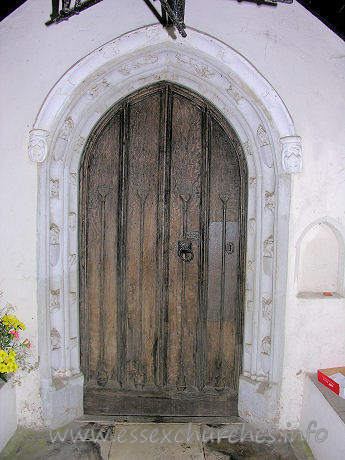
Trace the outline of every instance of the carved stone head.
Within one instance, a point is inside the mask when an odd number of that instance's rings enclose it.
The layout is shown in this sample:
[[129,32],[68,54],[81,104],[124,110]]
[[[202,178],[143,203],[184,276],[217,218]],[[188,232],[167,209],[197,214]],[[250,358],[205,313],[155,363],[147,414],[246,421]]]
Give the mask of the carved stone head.
[[29,145],[28,150],[29,158],[34,162],[39,163],[44,161],[47,155],[47,139],[49,132],[41,129],[34,129],[30,131],[29,140]]
[[297,173],[302,172],[302,156],[301,139],[296,136],[281,138],[282,150],[282,161],[284,170],[289,173]]

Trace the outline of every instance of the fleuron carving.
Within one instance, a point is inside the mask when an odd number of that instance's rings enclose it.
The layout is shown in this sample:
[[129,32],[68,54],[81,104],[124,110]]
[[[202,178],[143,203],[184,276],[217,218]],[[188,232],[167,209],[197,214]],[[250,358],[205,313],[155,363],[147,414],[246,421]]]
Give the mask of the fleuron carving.
[[264,127],[260,124],[257,131],[257,136],[259,143],[260,147],[267,146],[265,145],[269,145],[269,139],[266,131]]
[[77,347],[78,345],[78,337],[71,337],[70,340],[70,348],[73,349]]
[[77,185],[77,174],[75,173],[70,173],[70,183],[72,187],[76,187]]
[[59,181],[58,179],[54,180],[55,179],[50,179],[50,197],[53,198],[59,198]]
[[207,65],[189,56],[180,54],[181,53],[177,53],[176,55],[176,59],[178,63],[185,64],[190,66],[194,69],[197,74],[204,78],[208,78],[212,77],[216,75],[216,73],[211,71]]
[[272,168],[274,163],[272,150],[270,146],[270,142],[269,137],[263,125],[261,124],[260,124],[257,130],[257,137],[260,147],[261,155],[264,163],[268,168]]
[[59,136],[61,139],[68,140],[71,133],[74,127],[74,123],[71,117],[68,117],[63,124]]
[[49,236],[50,248],[50,263],[53,267],[54,266],[56,265],[59,259],[60,251],[60,228],[56,225],[51,223],[50,228]]
[[267,336],[263,338],[261,345],[261,353],[265,355],[270,356],[271,354],[271,338],[268,336]]
[[56,350],[60,348],[61,348],[61,336],[57,329],[55,328],[53,328],[50,333],[51,343],[52,350]]
[[245,352],[249,354],[250,352],[251,354],[252,349],[252,345],[247,343],[245,343],[244,350]]
[[151,65],[157,62],[159,58],[158,57],[157,55],[149,55],[132,62],[130,62],[126,64],[123,64],[118,71],[120,73],[123,75],[128,76],[132,71],[142,67]]
[[251,235],[255,235],[256,229],[256,220],[254,218],[250,218],[252,219],[249,219],[248,224],[248,228],[249,232]]
[[60,290],[58,289],[56,290],[50,290],[50,310],[53,311],[60,309]]
[[51,224],[50,229],[50,236],[49,234],[50,240],[50,245],[57,245],[59,244],[59,240],[60,230],[58,226],[54,224]]
[[271,320],[272,316],[272,299],[270,298],[265,298],[265,296],[262,300],[262,316],[268,320]]
[[248,260],[247,263],[248,269],[253,272],[255,272],[255,260]]
[[77,300],[77,293],[73,291],[70,291],[70,300],[72,304],[75,304]]
[[73,266],[76,265],[77,257],[77,255],[75,254],[69,254],[69,264],[71,268]]
[[265,207],[264,205],[265,210],[266,210],[274,214],[274,192],[272,192],[266,191],[265,194]]
[[273,237],[271,234],[264,242],[264,257],[267,257],[271,258],[273,257],[274,243]]
[[226,90],[227,93],[234,98],[234,100],[238,103],[239,101],[242,97],[240,93],[231,85]]
[[247,300],[247,310],[248,312],[252,312],[253,311],[254,303],[252,300]]
[[252,156],[253,154],[252,150],[251,149],[250,145],[248,141],[247,141],[243,143],[243,148],[246,156]]
[[264,273],[268,276],[272,276],[273,264],[274,240],[272,235],[270,235],[264,242],[264,248],[263,261],[263,267]]
[[72,232],[73,231],[76,229],[76,213],[74,212],[70,212],[69,215],[68,219],[69,221],[69,228]]
[[75,154],[80,155],[81,151],[82,152],[85,142],[85,138],[81,136],[80,135],[77,141],[73,150]]
[[86,93],[88,97],[92,99],[102,94],[110,85],[110,83],[106,80],[103,78],[101,81],[93,85]]

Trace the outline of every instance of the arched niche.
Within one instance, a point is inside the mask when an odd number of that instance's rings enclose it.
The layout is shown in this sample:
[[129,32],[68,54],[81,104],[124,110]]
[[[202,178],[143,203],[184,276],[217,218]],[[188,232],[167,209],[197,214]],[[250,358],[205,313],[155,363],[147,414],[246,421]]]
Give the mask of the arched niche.
[[344,241],[342,233],[337,223],[325,218],[317,221],[309,225],[304,231],[298,240],[297,249],[297,263],[296,272],[298,296],[310,298],[314,297],[327,298],[344,296]]
[[[93,128],[111,106],[129,93],[160,80],[174,82],[199,94],[214,105],[236,132],[245,153],[248,171],[248,210],[245,285],[244,351],[239,390],[239,413],[248,420],[263,425],[276,424],[284,340],[284,320],[286,289],[289,211],[290,205],[290,174],[302,171],[302,156],[300,139],[296,134],[290,115],[277,93],[255,68],[239,54],[226,44],[191,28],[186,39],[171,39],[160,25],[153,25],[128,33],[100,47],[73,66],[54,86],[41,107],[30,135],[29,158],[39,166],[39,213],[38,217],[39,257],[38,283],[40,327],[43,332],[40,337],[42,411],[47,425],[52,427],[65,424],[82,413],[83,376],[80,371],[78,308],[79,297],[78,286],[78,170],[84,146]],[[269,394],[264,394],[256,388],[263,382],[269,385]]]

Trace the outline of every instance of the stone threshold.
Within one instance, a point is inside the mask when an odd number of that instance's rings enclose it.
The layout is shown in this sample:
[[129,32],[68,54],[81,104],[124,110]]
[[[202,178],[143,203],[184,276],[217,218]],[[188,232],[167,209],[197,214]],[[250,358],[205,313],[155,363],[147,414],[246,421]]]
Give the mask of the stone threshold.
[[[206,423],[177,423],[176,419],[171,423],[158,423],[119,421],[114,422],[113,417],[84,417],[58,430],[48,431],[38,431],[19,429],[17,431],[0,455],[0,460],[14,458],[20,460],[69,460],[75,458],[82,460],[159,460],[163,458],[167,460],[183,460],[187,459],[210,460],[224,460],[238,458],[252,460],[309,460],[313,458],[304,444],[291,443],[289,437],[284,443],[284,433],[278,432],[275,441],[270,440],[267,433],[260,435],[260,442],[255,441],[255,437],[261,430],[251,425],[245,423],[238,417],[233,417],[232,423],[217,423],[217,421],[208,419]],[[247,435],[242,442],[238,436],[236,442],[234,437],[229,442],[229,432],[241,433],[242,428]],[[252,433],[252,437],[247,434]]]

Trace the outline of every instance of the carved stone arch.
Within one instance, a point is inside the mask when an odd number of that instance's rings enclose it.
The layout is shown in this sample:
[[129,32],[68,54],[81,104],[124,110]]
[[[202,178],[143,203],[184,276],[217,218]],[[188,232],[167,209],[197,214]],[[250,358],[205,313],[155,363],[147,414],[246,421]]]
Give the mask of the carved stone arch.
[[[239,394],[239,413],[247,419],[262,425],[277,423],[277,405],[283,355],[289,214],[290,198],[290,173],[300,172],[302,167],[300,139],[296,134],[292,120],[282,101],[270,85],[249,62],[227,45],[201,32],[190,29],[187,38],[172,40],[161,26],[156,25],[143,28],[119,37],[91,53],[70,69],[51,90],[40,110],[30,135],[29,148],[30,159],[39,165],[39,212],[38,221],[39,243],[39,316],[43,333],[41,337],[41,367],[42,409],[47,424],[52,427],[63,425],[82,413],[82,395],[83,379],[79,366],[78,293],[78,192],[78,168],[84,145],[93,127],[108,109],[124,96],[140,88],[160,80],[175,82],[200,94],[213,104],[235,130],[245,152],[248,168],[248,219],[243,369]],[[261,381],[269,384],[269,395],[256,391]]]

